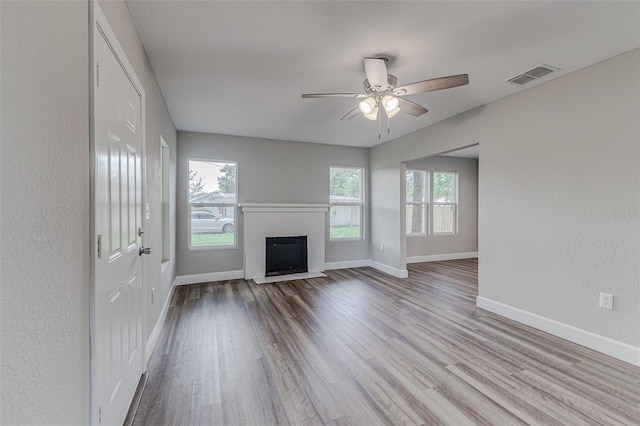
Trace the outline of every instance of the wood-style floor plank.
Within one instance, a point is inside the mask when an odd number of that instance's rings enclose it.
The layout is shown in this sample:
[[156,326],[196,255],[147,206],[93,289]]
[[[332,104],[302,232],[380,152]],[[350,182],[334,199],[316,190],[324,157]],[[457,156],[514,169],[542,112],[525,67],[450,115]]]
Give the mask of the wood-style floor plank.
[[409,265],[409,279],[399,280],[369,268],[328,271],[326,277],[262,285],[236,280],[178,287],[173,296],[165,326],[150,363],[147,382],[132,423],[138,425],[567,425],[640,425],[640,368],[476,308],[477,284],[477,260],[471,259]]

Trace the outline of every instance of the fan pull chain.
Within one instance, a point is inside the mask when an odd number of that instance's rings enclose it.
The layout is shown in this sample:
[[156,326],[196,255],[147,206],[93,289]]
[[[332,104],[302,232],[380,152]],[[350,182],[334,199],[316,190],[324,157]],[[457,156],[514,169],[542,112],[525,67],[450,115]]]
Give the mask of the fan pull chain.
[[385,114],[387,117],[387,134],[390,134],[390,119],[388,115],[389,114]]
[[379,107],[378,110],[378,134],[380,140],[381,138],[381,107]]

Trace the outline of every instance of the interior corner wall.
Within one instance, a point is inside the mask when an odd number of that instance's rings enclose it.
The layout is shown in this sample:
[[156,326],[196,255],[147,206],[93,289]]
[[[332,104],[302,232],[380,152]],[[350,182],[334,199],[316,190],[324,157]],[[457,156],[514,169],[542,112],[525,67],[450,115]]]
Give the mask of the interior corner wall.
[[436,156],[407,162],[406,169],[448,172],[458,172],[458,225],[456,234],[430,235],[411,235],[406,237],[407,247],[406,258],[414,257],[466,253],[474,253],[478,251],[478,159],[466,158],[459,158],[447,156]]
[[[276,203],[329,204],[329,166],[346,166],[361,167],[365,169],[365,186],[368,187],[369,149],[310,143],[199,133],[179,132],[178,136],[177,209],[177,275],[194,275],[243,270],[242,214],[238,215],[237,231],[238,247],[234,249],[188,250],[188,159],[212,159],[238,162],[238,203]],[[325,245],[325,262],[369,260],[369,238],[370,234],[368,200],[365,199],[365,241],[330,242],[327,234]]]
[[[399,232],[383,225],[391,220],[400,221],[399,195],[390,194],[399,179],[401,162],[480,142],[479,181],[479,296],[546,319],[640,349],[640,263],[640,127],[637,120],[640,114],[640,49],[636,49],[444,121],[372,149],[372,217],[373,241],[403,240]],[[615,295],[614,311],[597,307],[600,290]],[[385,253],[388,262],[402,263],[402,252]]]
[[[166,300],[170,295],[175,275],[176,187],[177,133],[163,96],[156,80],[155,75],[138,35],[125,2],[121,0],[100,1],[100,6],[145,90],[146,99],[145,106],[146,119],[145,136],[145,182],[147,201],[149,205],[150,216],[146,223],[146,246],[151,248],[151,254],[144,259],[144,272],[147,285],[147,339],[149,339],[160,316]],[[169,219],[170,259],[165,269],[161,270],[163,242],[162,203],[162,184],[161,135],[169,147],[170,162],[170,192]],[[151,293],[155,288],[155,298]]]
[[1,26],[1,110],[0,197],[1,267],[0,310],[2,342],[0,346],[1,370],[1,424],[88,424],[90,417],[89,280],[90,275],[89,122],[89,71],[88,2],[11,2],[1,1],[0,6]]

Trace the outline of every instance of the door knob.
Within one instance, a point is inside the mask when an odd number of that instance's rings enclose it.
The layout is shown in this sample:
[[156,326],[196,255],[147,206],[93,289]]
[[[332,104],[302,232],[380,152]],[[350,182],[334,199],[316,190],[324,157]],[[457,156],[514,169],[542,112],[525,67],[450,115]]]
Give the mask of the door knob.
[[150,248],[140,247],[139,250],[139,255],[142,256],[144,254],[151,254],[151,250]]

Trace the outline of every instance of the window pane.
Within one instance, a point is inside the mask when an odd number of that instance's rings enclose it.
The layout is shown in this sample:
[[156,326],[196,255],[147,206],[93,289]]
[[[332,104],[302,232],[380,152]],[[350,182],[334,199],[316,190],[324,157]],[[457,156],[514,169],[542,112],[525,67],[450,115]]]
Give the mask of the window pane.
[[456,173],[433,172],[433,202],[456,202],[455,185],[456,185],[455,178]]
[[406,210],[406,232],[409,234],[426,234],[426,228],[427,218],[425,205],[407,205]]
[[453,233],[455,229],[455,224],[454,205],[433,205],[433,233]]
[[354,238],[358,239],[362,237],[361,228],[361,206],[343,206],[335,205],[330,207],[330,239],[335,239]]
[[426,171],[408,170],[406,172],[406,201],[408,202],[421,203],[426,201],[427,188],[426,175]]
[[190,247],[211,247],[234,246],[236,242],[235,238],[236,228],[235,224],[236,210],[236,199],[237,165],[233,162],[207,161],[189,161],[189,182],[190,226],[191,230],[190,239]]
[[353,168],[331,167],[330,170],[330,203],[351,202],[361,202],[362,198],[362,168]]
[[234,212],[235,208],[232,206],[224,206],[208,207],[190,206],[191,216],[191,247],[224,246],[235,246],[235,233]]
[[189,203],[213,203],[236,204],[236,163],[228,162],[204,161],[189,161]]

